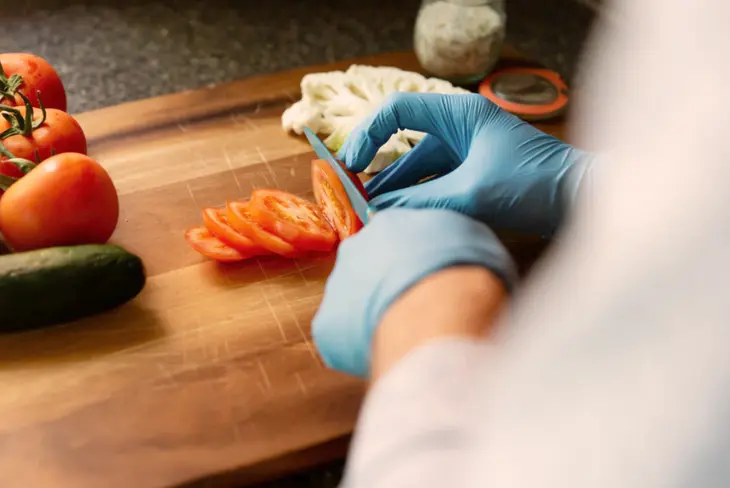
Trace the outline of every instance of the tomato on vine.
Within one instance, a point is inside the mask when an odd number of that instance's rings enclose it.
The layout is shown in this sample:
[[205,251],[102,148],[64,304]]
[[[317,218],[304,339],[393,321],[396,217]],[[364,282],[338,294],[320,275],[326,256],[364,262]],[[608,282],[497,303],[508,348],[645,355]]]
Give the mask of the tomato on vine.
[[0,196],[2,196],[9,187],[36,167],[36,164],[31,161],[15,157],[0,141]]
[[46,107],[63,111],[67,111],[67,100],[64,86],[57,72],[46,60],[36,55],[25,53],[1,53],[0,58],[0,103],[5,105],[22,107],[25,103],[20,94],[24,94],[34,107],[40,107],[40,102],[36,93],[42,92]]
[[76,153],[64,153],[53,156],[37,166],[27,161],[31,170],[20,179],[9,181],[7,176],[0,176],[0,187],[7,190],[0,200],[0,229],[11,248],[17,251],[23,251],[56,246],[98,243],[102,244],[108,241],[116,227],[119,215],[119,199],[112,179],[99,163],[85,155]]
[[40,162],[56,154],[71,152],[87,154],[87,141],[81,126],[72,116],[58,109],[46,108],[39,92],[37,95],[40,107],[40,113],[34,109],[28,98],[20,92],[19,96],[24,102],[24,107],[13,107],[5,105],[0,105],[0,111],[3,115],[0,119],[0,139],[7,148],[15,157]]

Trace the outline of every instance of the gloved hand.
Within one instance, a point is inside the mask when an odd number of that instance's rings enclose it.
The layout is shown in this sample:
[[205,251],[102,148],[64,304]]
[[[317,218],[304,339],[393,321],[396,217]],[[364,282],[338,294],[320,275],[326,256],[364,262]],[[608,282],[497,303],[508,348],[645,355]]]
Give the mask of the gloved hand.
[[450,266],[470,264],[482,266],[490,270],[505,283],[507,291],[511,290],[516,279],[516,269],[508,253],[489,228],[479,222],[454,212],[442,210],[389,209],[375,215],[369,225],[340,244],[335,265],[326,285],[324,298],[312,324],[314,341],[325,363],[332,368],[357,376],[366,376],[369,370],[371,342],[375,330],[388,307],[412,286],[430,274]]
[[[441,208],[454,210],[477,219],[496,229],[511,230],[533,234],[550,235],[558,228],[568,203],[572,201],[591,156],[541,131],[500,108],[482,96],[474,94],[452,95],[410,93],[396,93],[355,129],[337,155],[351,171],[360,172],[366,168],[379,148],[399,129],[410,129],[427,133],[420,143],[365,185],[376,210],[394,206],[416,208]],[[418,181],[433,175],[441,177],[414,186]]]

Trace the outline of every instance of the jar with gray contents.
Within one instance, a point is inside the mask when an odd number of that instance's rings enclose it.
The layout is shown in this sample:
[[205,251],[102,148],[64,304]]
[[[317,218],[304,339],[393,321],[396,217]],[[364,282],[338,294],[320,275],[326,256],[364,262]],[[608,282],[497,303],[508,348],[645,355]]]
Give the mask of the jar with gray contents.
[[416,20],[414,32],[414,46],[416,55],[422,67],[432,75],[442,78],[457,84],[469,84],[479,81],[492,70],[499,58],[505,35],[506,14],[504,8],[504,0],[423,0]]

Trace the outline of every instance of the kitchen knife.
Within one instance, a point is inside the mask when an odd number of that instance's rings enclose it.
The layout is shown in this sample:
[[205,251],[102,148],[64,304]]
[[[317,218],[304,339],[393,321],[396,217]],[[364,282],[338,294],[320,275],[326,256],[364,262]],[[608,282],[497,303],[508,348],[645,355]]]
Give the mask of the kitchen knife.
[[303,131],[311,145],[318,158],[325,160],[333,168],[344,188],[355,212],[365,226],[370,220],[373,213],[372,209],[344,170],[333,156],[329,150],[313,131],[307,127],[303,127]]

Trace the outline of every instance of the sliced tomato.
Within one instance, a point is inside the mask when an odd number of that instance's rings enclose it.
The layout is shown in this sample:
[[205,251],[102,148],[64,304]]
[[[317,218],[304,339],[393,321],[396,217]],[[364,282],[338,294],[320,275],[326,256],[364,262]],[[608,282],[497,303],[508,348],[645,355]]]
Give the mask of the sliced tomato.
[[287,192],[276,190],[257,189],[252,192],[249,209],[252,217],[262,227],[270,232],[274,233],[299,249],[310,251],[328,251],[333,248],[337,240],[337,234],[328,222],[319,206],[314,203]]
[[207,207],[202,210],[204,225],[213,235],[229,246],[248,256],[270,254],[269,250],[255,243],[249,238],[237,231],[231,226],[227,216],[227,210],[224,208],[219,208]]
[[[316,201],[322,208],[325,216],[332,227],[336,230],[340,240],[346,239],[361,229],[363,225],[352,207],[344,187],[336,173],[326,160],[313,160],[311,170],[314,193]],[[351,179],[359,180],[356,175],[352,175]]]
[[[363,183],[357,175],[357,174],[347,169],[347,167],[341,161],[337,161],[341,167],[348,176],[353,183],[364,198],[367,202],[369,199],[369,197]],[[322,160],[313,160],[313,164],[315,163],[319,164],[320,161],[329,166],[326,161]]]
[[229,223],[235,230],[244,235],[263,248],[273,253],[287,257],[296,257],[304,254],[293,245],[277,235],[267,231],[256,222],[249,211],[249,201],[231,201],[226,204],[227,215]]
[[[362,182],[356,174],[348,170],[344,164],[340,161],[337,161],[364,198],[367,202],[370,199],[365,188]],[[321,160],[315,160],[316,162]],[[326,161],[323,162],[326,163]]]
[[204,226],[189,228],[185,233],[185,239],[192,248],[201,254],[220,262],[235,262],[242,261],[248,257],[235,249],[227,245],[217,238]]

